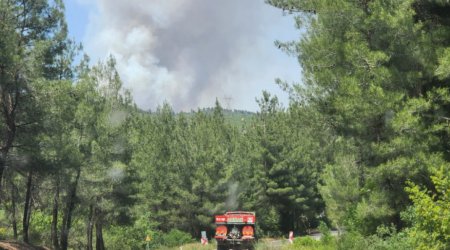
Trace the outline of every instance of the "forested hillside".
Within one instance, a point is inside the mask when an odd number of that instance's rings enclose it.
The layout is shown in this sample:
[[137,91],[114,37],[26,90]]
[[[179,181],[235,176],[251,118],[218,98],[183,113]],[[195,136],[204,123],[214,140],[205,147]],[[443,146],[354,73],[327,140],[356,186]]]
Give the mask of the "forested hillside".
[[[256,113],[248,111],[242,110],[235,110],[223,108],[222,112],[226,123],[228,123],[233,126],[238,127],[244,127],[248,125],[252,119],[255,114]],[[195,112],[201,112],[207,114],[205,115],[210,115],[214,114],[214,108],[212,107],[210,108],[205,108],[199,109],[196,111],[186,112],[181,112],[178,114],[184,115],[189,118],[195,116]]]
[[332,249],[450,249],[450,2],[443,0],[406,0],[402,1],[368,0],[267,0],[270,4],[295,17],[302,36],[298,41],[276,43],[282,50],[298,58],[304,78],[299,84],[278,83],[290,94],[289,107],[282,107],[274,95],[263,91],[258,99],[259,110],[255,114],[243,111],[226,112],[218,101],[214,107],[187,113],[176,113],[168,102],[151,112],[144,112],[136,106],[130,93],[124,88],[113,57],[98,63],[89,63],[89,55],[83,55],[82,47],[68,37],[62,1],[42,1],[0,0],[0,239],[13,239],[56,249],[144,249],[146,236],[152,236],[150,247],[182,243],[206,230],[211,237],[213,233],[213,215],[230,210],[256,211],[258,223],[257,233],[261,236],[285,236],[290,230],[301,235],[323,222],[345,233],[333,242]]

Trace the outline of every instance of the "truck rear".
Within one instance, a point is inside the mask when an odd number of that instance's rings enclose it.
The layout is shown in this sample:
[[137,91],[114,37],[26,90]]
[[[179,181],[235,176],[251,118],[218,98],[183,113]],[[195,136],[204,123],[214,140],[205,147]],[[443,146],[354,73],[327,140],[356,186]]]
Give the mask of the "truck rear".
[[228,212],[222,215],[216,215],[215,217],[216,229],[215,238],[217,242],[217,250],[244,249],[253,250],[256,238],[255,237],[255,229],[256,217],[254,212],[235,211],[233,212]]

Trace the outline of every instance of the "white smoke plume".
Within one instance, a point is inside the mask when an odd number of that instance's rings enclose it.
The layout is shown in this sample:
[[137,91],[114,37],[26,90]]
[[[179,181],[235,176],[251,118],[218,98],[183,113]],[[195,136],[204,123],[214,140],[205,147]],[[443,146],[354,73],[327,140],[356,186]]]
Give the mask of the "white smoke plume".
[[228,196],[226,201],[225,204],[226,209],[230,211],[230,210],[234,210],[238,208],[239,202],[238,204],[239,188],[239,182],[233,182],[228,185]]
[[124,87],[130,89],[137,104],[144,109],[152,109],[167,100],[177,110],[189,111],[198,107],[212,106],[217,97],[224,105],[224,97],[232,97],[231,108],[244,109],[256,109],[255,97],[260,95],[265,86],[271,86],[275,89],[274,78],[278,77],[298,80],[300,72],[294,58],[289,58],[274,47],[273,43],[276,38],[284,39],[278,32],[278,28],[289,29],[295,34],[292,17],[283,17],[281,11],[265,4],[263,0],[228,0],[224,1],[196,0],[95,0],[96,11],[91,12],[87,31],[83,42],[87,53],[95,59],[102,59],[111,54],[117,58],[119,72],[124,82]]

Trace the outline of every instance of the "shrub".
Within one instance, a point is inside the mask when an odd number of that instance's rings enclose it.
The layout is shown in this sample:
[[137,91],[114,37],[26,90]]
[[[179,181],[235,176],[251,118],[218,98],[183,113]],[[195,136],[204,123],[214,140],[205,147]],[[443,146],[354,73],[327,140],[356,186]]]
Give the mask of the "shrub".
[[6,239],[10,237],[10,234],[8,232],[8,223],[5,223],[9,220],[8,219],[4,210],[0,209],[0,240]]
[[436,173],[431,178],[435,188],[435,192],[429,191],[418,186],[410,182],[406,190],[414,204],[409,211],[409,217],[413,227],[409,229],[409,235],[414,241],[415,247],[418,249],[450,249],[450,174],[448,170],[448,165],[436,171]]
[[377,235],[364,236],[357,232],[348,232],[341,236],[337,241],[337,249],[348,250],[357,250],[361,249],[370,250],[405,250],[414,249],[411,244],[410,238],[408,236],[406,232],[397,233],[394,226],[389,227],[383,226],[377,228]]
[[333,239],[333,235],[332,237],[331,232],[329,228],[325,222],[321,221],[318,228],[320,232],[322,234],[321,241],[325,244],[329,244]]
[[293,245],[293,246],[298,247],[303,246],[312,247],[316,247],[320,245],[320,242],[310,237],[306,236],[307,237],[300,237],[295,239]]
[[[104,234],[105,242],[108,248],[115,249],[144,249],[147,244],[152,249],[156,249],[160,247],[162,241],[160,232],[154,229],[155,225],[150,221],[147,214],[138,218],[133,225],[125,226],[124,225],[118,226],[111,226],[106,230]],[[151,236],[151,241],[145,242],[147,236]]]
[[177,229],[172,229],[169,233],[165,234],[162,235],[162,241],[161,243],[166,246],[171,247],[179,246],[184,244],[193,242],[193,240],[190,234],[188,233],[183,232]]
[[341,250],[360,249],[367,249],[367,247],[368,247],[364,238],[361,234],[354,232],[346,232],[338,239],[337,244],[337,249]]
[[286,245],[286,246],[282,248],[285,250],[294,250],[298,249],[305,250],[334,250],[335,248],[335,244],[334,239],[331,238],[329,242],[325,243],[323,241],[319,241],[307,236],[308,237],[303,237],[295,238],[293,244]]
[[51,245],[50,238],[51,237],[49,228],[51,228],[52,216],[43,212],[40,210],[34,210],[32,216],[31,215],[30,228],[29,233],[30,241],[34,243],[46,245]]

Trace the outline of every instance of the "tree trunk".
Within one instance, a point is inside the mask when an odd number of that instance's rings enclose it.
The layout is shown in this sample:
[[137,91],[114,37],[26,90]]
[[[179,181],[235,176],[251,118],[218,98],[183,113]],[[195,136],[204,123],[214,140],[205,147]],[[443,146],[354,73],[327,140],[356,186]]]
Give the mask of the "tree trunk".
[[23,220],[23,238],[24,242],[29,243],[29,225],[31,214],[31,198],[32,178],[32,170],[30,170],[28,174],[26,189],[26,193],[24,209]]
[[15,138],[16,130],[15,118],[16,114],[15,114],[17,102],[17,98],[19,95],[16,90],[16,100],[14,101],[11,95],[7,91],[0,87],[0,99],[1,111],[6,127],[2,138],[4,143],[1,145],[0,162],[0,194],[2,190],[2,184],[6,163],[8,153],[13,144]]
[[68,240],[69,232],[71,227],[71,223],[72,213],[75,206],[75,204],[76,192],[80,175],[81,171],[81,168],[77,168],[77,175],[75,180],[72,184],[70,188],[70,189],[66,203],[66,208],[64,213],[61,231],[61,237],[60,235],[61,241],[60,246],[62,250],[67,250],[68,246]]
[[[2,187],[3,174],[5,166],[5,165],[3,157],[3,153],[0,157],[0,193],[1,195]],[[1,196],[0,194],[0,204],[2,203]]]
[[52,217],[51,228],[51,241],[55,250],[59,250],[60,249],[58,237],[57,228],[58,220],[59,198],[60,186],[59,175],[56,176],[55,194],[54,192],[53,203]]
[[87,250],[93,250],[93,233],[94,219],[95,221],[94,215],[94,211],[92,203],[89,207],[89,214],[87,226]]
[[95,222],[96,232],[96,250],[105,250],[104,242],[103,238],[102,229],[102,224],[103,220],[102,219],[101,210],[97,208],[95,210],[96,218]]
[[18,238],[17,224],[16,213],[16,203],[17,193],[17,189],[14,184],[12,178],[11,179],[11,204],[12,202],[11,215],[12,219],[13,235],[14,239],[17,240]]
[[[6,164],[6,160],[7,152],[3,149],[0,154],[0,194],[2,193],[2,190],[3,176]],[[2,201],[1,198],[2,198],[1,195],[0,196],[0,205]],[[6,187],[6,184],[5,185]]]

